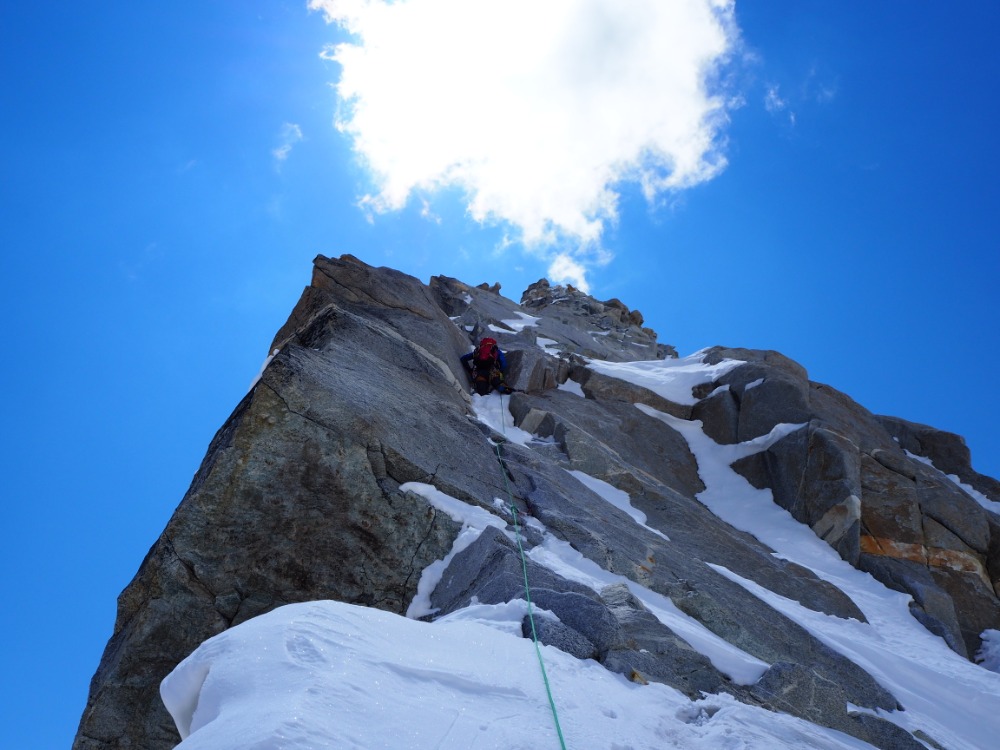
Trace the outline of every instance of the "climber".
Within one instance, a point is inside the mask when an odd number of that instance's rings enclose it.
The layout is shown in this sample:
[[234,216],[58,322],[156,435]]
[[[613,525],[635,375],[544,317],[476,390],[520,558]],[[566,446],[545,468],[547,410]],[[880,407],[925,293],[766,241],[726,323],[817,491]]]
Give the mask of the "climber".
[[505,395],[514,391],[505,384],[506,359],[503,352],[493,338],[486,337],[482,339],[477,347],[471,352],[462,356],[461,361],[468,366],[474,389],[479,395],[487,395],[494,389]]

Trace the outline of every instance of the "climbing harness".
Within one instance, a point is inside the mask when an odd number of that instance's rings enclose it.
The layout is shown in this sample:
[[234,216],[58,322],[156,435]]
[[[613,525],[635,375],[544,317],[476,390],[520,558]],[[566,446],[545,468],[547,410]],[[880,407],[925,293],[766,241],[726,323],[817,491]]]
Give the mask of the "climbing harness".
[[[507,470],[500,452],[499,442],[494,444],[503,478],[513,522],[517,544],[522,566],[528,617],[530,623],[532,636],[556,730],[562,750],[566,750],[566,746],[540,648],[535,626],[527,570],[526,559],[521,539],[520,528],[517,516],[517,511],[509,485]],[[501,409],[501,425],[506,438],[503,402],[502,393],[500,397]]]

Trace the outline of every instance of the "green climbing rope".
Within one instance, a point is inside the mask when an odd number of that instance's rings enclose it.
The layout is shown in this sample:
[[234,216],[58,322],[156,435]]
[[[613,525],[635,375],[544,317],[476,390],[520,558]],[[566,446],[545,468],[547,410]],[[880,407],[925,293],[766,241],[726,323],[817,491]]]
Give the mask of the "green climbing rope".
[[[557,711],[542,656],[536,631],[527,572],[526,558],[521,540],[520,529],[517,516],[517,511],[509,485],[506,468],[500,450],[499,443],[496,443],[495,448],[504,482],[514,526],[516,539],[521,559],[528,616],[531,627],[532,636],[556,730],[562,750],[566,750],[566,745],[562,732]],[[503,399],[501,394],[501,423],[503,426]]]

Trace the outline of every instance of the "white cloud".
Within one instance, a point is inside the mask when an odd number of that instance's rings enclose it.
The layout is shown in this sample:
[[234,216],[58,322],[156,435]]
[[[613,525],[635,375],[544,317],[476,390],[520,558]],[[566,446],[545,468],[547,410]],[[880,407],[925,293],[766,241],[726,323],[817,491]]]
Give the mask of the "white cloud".
[[829,85],[820,85],[814,96],[815,101],[820,104],[825,104],[831,102],[836,98],[838,91],[838,85],[836,83]]
[[287,122],[283,124],[279,134],[280,145],[272,151],[272,155],[279,165],[286,160],[295,145],[303,139],[303,134],[299,125]]
[[557,253],[550,263],[547,273],[550,280],[555,283],[570,283],[585,293],[589,292],[589,285],[586,279],[586,267],[567,253]]
[[337,90],[344,106],[337,127],[348,136],[373,175],[377,191],[361,200],[366,209],[379,212],[401,209],[414,193],[428,194],[445,186],[459,186],[467,196],[469,214],[478,221],[510,223],[525,246],[549,250],[555,265],[580,281],[607,224],[617,221],[620,187],[627,182],[638,183],[648,200],[713,178],[725,165],[723,131],[730,101],[713,87],[718,69],[737,43],[732,0],[505,0],[310,0],[309,6],[352,33],[353,41],[328,48],[323,55],[342,66]]
[[765,95],[764,104],[766,110],[771,113],[777,113],[787,108],[787,102],[781,97],[777,84],[769,87]]
[[442,222],[441,218],[432,211],[430,203],[427,199],[423,198],[421,200],[421,205],[420,216],[436,224],[440,225]]
[[767,90],[764,99],[764,106],[767,112],[774,116],[783,113],[787,113],[786,116],[788,124],[793,127],[796,125],[796,113],[789,108],[789,102],[779,94],[779,85],[770,85]]

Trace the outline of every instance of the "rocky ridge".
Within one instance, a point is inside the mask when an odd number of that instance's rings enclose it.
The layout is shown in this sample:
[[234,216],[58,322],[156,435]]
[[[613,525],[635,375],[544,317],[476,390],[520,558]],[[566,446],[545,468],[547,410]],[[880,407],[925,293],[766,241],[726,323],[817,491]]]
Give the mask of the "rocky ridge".
[[[739,459],[733,466],[850,562],[889,586],[912,595],[912,615],[964,657],[975,655],[983,630],[1000,628],[1000,516],[986,508],[1000,499],[999,483],[974,471],[962,438],[895,418],[877,417],[831,387],[809,381],[806,369],[777,353],[715,347],[698,355],[703,378],[682,398],[629,382],[601,365],[675,358],[635,310],[539,280],[516,305],[491,289],[436,276],[429,283],[345,257],[316,259],[312,282],[272,344],[273,360],[216,436],[181,505],[120,598],[114,633],[94,680],[74,748],[170,748],[180,740],[156,693],[160,679],[206,638],[285,603],[330,598],[404,614],[413,601],[422,570],[447,555],[461,526],[411,488],[418,482],[514,521],[492,502],[510,487],[516,510],[609,572],[667,599],[711,632],[769,666],[754,681],[734,680],[657,618],[623,582],[596,591],[531,561],[528,570],[536,602],[559,617],[542,624],[540,639],[638,681],[661,681],[691,696],[719,692],[842,731],[881,748],[923,748],[922,741],[875,713],[903,708],[871,675],[717,570],[719,566],[816,612],[864,621],[865,615],[841,590],[724,522],[696,498],[706,487],[689,443],[669,419],[698,423],[716,444],[735,445],[773,436],[763,449]],[[504,602],[521,596],[520,562],[508,534],[493,528],[454,558],[430,597],[437,617],[470,604]],[[488,331],[508,353],[513,424],[534,437],[521,446],[476,419],[459,356]],[[646,524],[610,504],[572,472],[585,474],[627,493]],[[541,541],[530,525],[524,529],[528,546]]]

